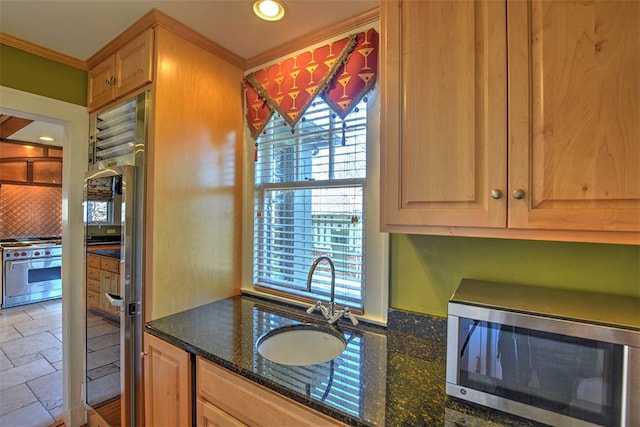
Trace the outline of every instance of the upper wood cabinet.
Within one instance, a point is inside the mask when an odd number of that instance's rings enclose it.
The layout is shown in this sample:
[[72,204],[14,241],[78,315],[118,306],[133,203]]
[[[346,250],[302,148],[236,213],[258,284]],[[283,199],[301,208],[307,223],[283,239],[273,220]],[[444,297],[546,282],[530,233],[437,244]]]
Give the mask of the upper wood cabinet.
[[508,221],[510,227],[525,228],[630,231],[640,230],[640,1],[560,1],[507,2],[508,19],[509,193],[522,189],[525,197],[516,200],[510,195]]
[[152,80],[153,66],[153,47],[154,29],[148,29],[125,44],[114,53],[90,69],[88,75],[88,109],[92,111],[139,88]]
[[13,184],[38,185],[58,187],[62,186],[62,149],[58,148],[34,143],[17,141],[4,141],[0,143],[0,183]]
[[382,127],[381,229],[390,232],[626,243],[640,243],[640,107],[640,33],[638,29],[640,2],[613,2],[479,1],[475,2],[383,0],[381,14],[383,57],[381,79]]

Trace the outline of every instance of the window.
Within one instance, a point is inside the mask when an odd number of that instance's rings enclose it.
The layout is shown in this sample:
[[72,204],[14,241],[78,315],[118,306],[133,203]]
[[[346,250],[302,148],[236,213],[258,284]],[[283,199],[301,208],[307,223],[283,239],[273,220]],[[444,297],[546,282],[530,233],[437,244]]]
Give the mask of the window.
[[331,273],[327,262],[320,262],[313,276],[311,291],[307,291],[307,276],[312,263],[318,256],[329,256],[335,264],[336,303],[358,310],[364,310],[365,248],[367,216],[365,206],[367,186],[367,104],[364,100],[342,121],[321,98],[317,97],[293,130],[277,115],[273,116],[258,139],[258,158],[255,166],[254,191],[253,284],[270,292],[283,293],[302,298],[328,300],[331,292]]
[[110,223],[111,219],[112,203],[105,201],[87,201],[86,206],[85,219],[86,217],[89,224],[94,223]]

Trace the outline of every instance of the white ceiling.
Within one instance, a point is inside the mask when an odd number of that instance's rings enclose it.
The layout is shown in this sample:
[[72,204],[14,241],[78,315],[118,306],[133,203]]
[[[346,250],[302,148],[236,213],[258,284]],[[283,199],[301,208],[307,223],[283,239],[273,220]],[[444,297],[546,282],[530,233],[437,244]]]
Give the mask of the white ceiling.
[[[62,125],[41,121],[35,121],[8,137],[13,140],[43,144],[48,145],[62,146],[64,129]],[[46,142],[39,139],[42,136],[47,136],[53,138],[54,142]]]
[[[0,0],[0,32],[7,34],[83,61],[87,60],[109,42],[153,8],[161,11],[245,59],[251,58],[293,41],[302,36],[313,33],[379,6],[379,0],[283,0],[286,11],[285,17],[280,22],[267,22],[259,19],[252,13],[253,0]],[[38,137],[47,133],[61,142],[63,130],[61,126],[36,121],[9,138],[29,142],[39,142]]]
[[245,59],[254,57],[291,41],[379,6],[379,0],[283,0],[286,11],[285,17],[279,22],[265,22],[253,15],[252,7],[255,0],[0,0],[0,31],[7,34],[70,56],[85,61],[110,41],[154,7]]

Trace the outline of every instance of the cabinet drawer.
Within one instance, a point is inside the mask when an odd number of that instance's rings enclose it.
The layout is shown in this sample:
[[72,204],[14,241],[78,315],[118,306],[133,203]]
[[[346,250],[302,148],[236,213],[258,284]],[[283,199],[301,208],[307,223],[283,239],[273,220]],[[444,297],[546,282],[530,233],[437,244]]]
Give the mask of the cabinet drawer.
[[116,273],[120,272],[119,271],[119,260],[106,258],[101,258],[101,269],[104,270]]
[[96,255],[87,255],[87,266],[89,267],[100,268],[101,260],[100,262],[100,257]]
[[87,278],[90,279],[98,281],[100,281],[100,270],[96,268],[88,267],[87,270]]
[[226,415],[252,426],[262,426],[267,419],[270,425],[293,425],[301,427],[334,426],[345,426],[342,423],[272,391],[240,376],[229,372],[218,366],[199,357],[197,361],[197,397],[217,407]]
[[100,302],[99,293],[94,291],[88,290],[87,293],[87,306],[90,307],[98,307],[100,306]]
[[217,407],[201,399],[197,399],[196,403],[197,419],[196,425],[199,427],[215,426],[224,427],[244,427],[248,426],[226,413]]
[[89,279],[87,281],[87,287],[88,291],[100,292],[100,282],[99,280]]

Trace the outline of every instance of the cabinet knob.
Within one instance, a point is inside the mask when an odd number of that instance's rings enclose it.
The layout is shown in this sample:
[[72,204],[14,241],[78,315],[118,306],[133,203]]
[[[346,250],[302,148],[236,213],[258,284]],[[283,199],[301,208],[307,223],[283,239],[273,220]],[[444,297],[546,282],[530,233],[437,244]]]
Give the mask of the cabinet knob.
[[492,189],[490,195],[493,199],[498,199],[502,198],[503,194],[503,192],[499,189]]
[[140,357],[143,358],[148,355],[147,354],[147,353],[143,351],[144,352],[140,352]]
[[516,199],[523,199],[525,196],[525,191],[522,189],[517,189],[513,191],[513,197]]
[[111,79],[107,79],[106,81],[105,79],[105,85],[109,86],[110,84],[111,86]]

